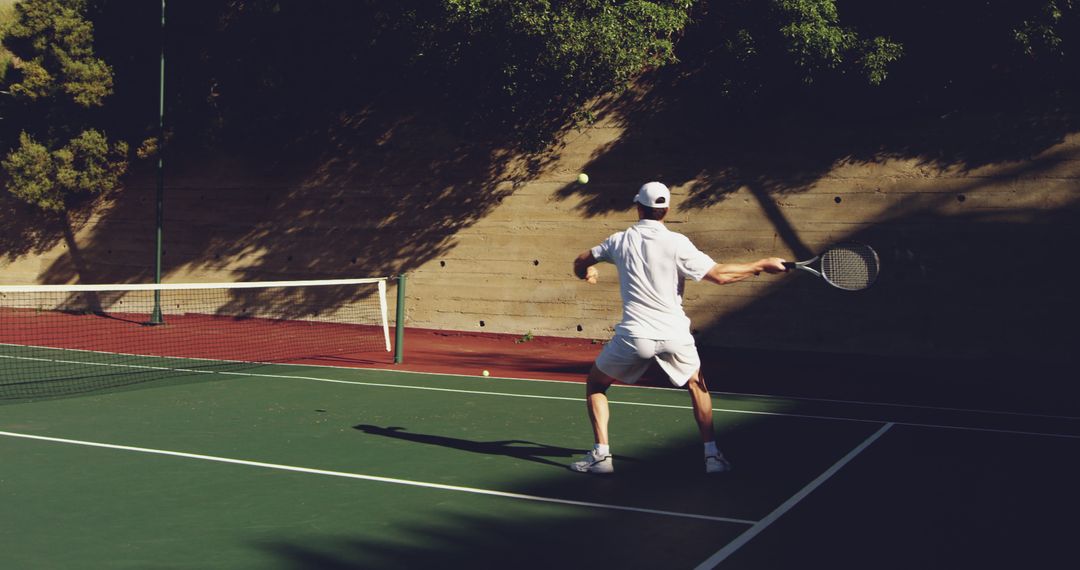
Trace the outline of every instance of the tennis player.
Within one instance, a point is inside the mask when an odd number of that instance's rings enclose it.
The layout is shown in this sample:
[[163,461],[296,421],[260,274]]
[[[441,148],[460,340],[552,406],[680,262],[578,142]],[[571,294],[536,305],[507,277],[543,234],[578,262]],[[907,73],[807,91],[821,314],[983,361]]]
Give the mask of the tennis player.
[[671,199],[669,188],[658,182],[649,182],[640,188],[635,199],[639,221],[627,230],[613,234],[597,246],[580,254],[574,261],[574,273],[579,278],[595,284],[598,274],[594,264],[610,261],[618,270],[624,318],[615,328],[615,335],[603,348],[588,375],[586,390],[588,411],[595,439],[594,448],[581,460],[569,465],[576,472],[613,473],[613,464],[608,435],[609,408],[606,391],[615,380],[630,384],[639,380],[652,361],[656,361],[675,386],[688,386],[694,414],[704,446],[705,473],[726,472],[732,467],[717,447],[713,426],[711,397],[701,373],[699,356],[690,328],[690,321],[682,307],[683,286],[686,278],[724,284],[740,281],[763,272],[784,273],[783,259],[772,257],[749,263],[718,263],[696,248],[688,238],[667,228],[663,221],[669,210]]

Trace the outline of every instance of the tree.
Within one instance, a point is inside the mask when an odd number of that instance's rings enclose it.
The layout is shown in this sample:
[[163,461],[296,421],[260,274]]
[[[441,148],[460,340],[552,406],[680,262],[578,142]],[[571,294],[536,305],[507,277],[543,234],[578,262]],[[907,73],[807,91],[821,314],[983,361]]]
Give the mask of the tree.
[[14,126],[5,125],[5,139],[18,131],[18,141],[2,160],[7,190],[20,199],[50,211],[63,211],[76,196],[97,194],[116,188],[127,167],[127,145],[124,141],[110,142],[104,133],[88,126],[92,117],[90,110],[101,107],[113,90],[112,70],[104,61],[94,56],[92,24],[83,16],[86,0],[24,0],[15,5],[15,17],[3,39],[3,44],[14,56],[14,70],[4,79],[15,111],[4,113],[9,119],[18,118]]
[[780,32],[788,42],[787,49],[799,67],[804,70],[806,81],[812,80],[813,75],[817,70],[839,68],[847,61],[852,61],[872,85],[880,85],[887,77],[887,66],[901,57],[903,50],[900,44],[886,37],[879,36],[871,39],[862,38],[853,28],[840,25],[838,9],[834,0],[773,0],[774,7],[779,13],[781,21]]
[[[409,64],[447,90],[455,100],[472,101],[492,118],[514,129],[522,140],[542,144],[570,119],[587,117],[584,104],[592,98],[624,89],[644,73],[678,62],[676,45],[694,20],[722,13],[723,24],[716,37],[726,43],[727,57],[736,52],[756,66],[796,68],[806,83],[829,72],[855,70],[874,86],[885,81],[889,65],[902,57],[901,44],[883,36],[866,37],[841,23],[836,0],[738,0],[725,2],[701,0],[526,0],[442,0],[436,9],[418,10],[409,3],[393,3],[398,12],[382,19],[388,23],[375,39],[411,37],[412,55]],[[780,55],[770,60],[769,49]]]
[[[185,33],[170,36],[171,71],[183,80],[172,83],[170,98],[175,124],[186,126],[173,144],[218,145],[241,152],[284,153],[281,160],[290,160],[310,147],[286,148],[338,114],[374,103],[419,109],[472,138],[519,150],[542,150],[561,130],[590,118],[588,101],[626,88],[644,74],[677,63],[680,46],[696,31],[694,24],[719,14],[724,25],[703,40],[730,43],[730,51],[708,49],[711,56],[749,55],[746,64],[770,78],[778,67],[793,69],[806,84],[823,75],[846,72],[866,83],[881,83],[890,65],[900,56],[898,43],[845,22],[848,8],[838,9],[836,0],[394,0],[284,2],[239,0],[223,3],[170,3],[169,25]],[[101,30],[111,30],[100,47],[104,54],[113,46],[118,67],[130,62],[131,36],[148,33],[146,25],[132,30],[119,20],[131,10],[127,4],[98,0]],[[149,76],[131,84],[156,85]],[[743,70],[731,65],[733,75]]]
[[1065,38],[1071,30],[1067,29],[1070,24],[1075,28],[1078,8],[1080,4],[1074,0],[1041,0],[1028,7],[1027,13],[1022,14],[1022,20],[1015,24],[1012,31],[1016,43],[1024,55],[1033,58],[1040,56],[1045,57],[1062,57],[1065,53],[1064,44]]
[[457,86],[464,90],[487,84],[487,95],[511,116],[536,118],[522,125],[523,131],[544,130],[543,121],[562,121],[565,113],[579,111],[586,101],[599,95],[624,88],[643,72],[675,62],[674,43],[689,20],[694,0],[645,1],[584,0],[580,2],[488,0],[444,0],[444,13],[417,27],[432,30],[418,38],[417,59],[434,57],[434,64],[466,80]]

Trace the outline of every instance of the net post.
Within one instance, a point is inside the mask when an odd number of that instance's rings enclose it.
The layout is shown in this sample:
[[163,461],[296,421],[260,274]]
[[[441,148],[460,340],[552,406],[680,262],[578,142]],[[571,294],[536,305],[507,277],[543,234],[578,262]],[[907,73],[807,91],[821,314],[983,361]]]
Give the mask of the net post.
[[384,342],[386,351],[390,352],[392,349],[389,333],[388,322],[387,295],[387,278],[382,278],[378,280],[378,286],[379,306],[381,321]]
[[404,273],[397,276],[397,296],[395,326],[394,364],[400,364],[403,362],[404,350],[404,328],[405,306],[405,294],[406,276]]
[[[165,69],[166,45],[165,33],[166,27],[166,0],[161,0],[161,47],[159,77],[159,112],[157,180],[156,189],[155,257],[155,284],[161,284],[163,243],[164,191],[164,147],[165,143],[164,108]],[[160,295],[160,291],[155,290],[153,296],[153,307],[149,323],[154,325],[163,324]]]

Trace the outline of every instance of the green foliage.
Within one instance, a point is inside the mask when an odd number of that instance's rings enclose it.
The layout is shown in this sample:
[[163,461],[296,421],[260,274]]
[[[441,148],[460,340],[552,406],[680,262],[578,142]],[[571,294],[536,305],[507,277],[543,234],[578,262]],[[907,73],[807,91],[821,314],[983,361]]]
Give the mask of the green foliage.
[[18,145],[6,151],[2,164],[7,176],[6,189],[20,199],[46,210],[59,211],[72,204],[70,198],[94,195],[117,187],[127,167],[127,144],[123,142],[110,143],[103,133],[87,125],[86,109],[101,106],[113,90],[112,69],[93,53],[93,25],[83,17],[86,0],[23,0],[14,6],[14,18],[7,26],[3,42],[16,59],[15,70],[4,80],[13,102],[6,106],[17,112],[4,114],[18,119],[14,124],[4,123],[5,127],[19,129]]
[[774,0],[782,21],[780,32],[789,41],[788,49],[797,65],[805,71],[805,79],[811,82],[816,71],[822,69],[838,69],[846,60],[853,60],[857,62],[871,84],[880,84],[886,77],[888,64],[899,59],[903,51],[901,45],[884,37],[876,37],[868,40],[860,38],[856,30],[839,25],[839,15],[835,0]]
[[1013,29],[1014,39],[1022,52],[1027,56],[1034,57],[1041,55],[1059,56],[1063,54],[1062,44],[1063,40],[1061,29],[1068,15],[1076,16],[1075,10],[1080,3],[1070,0],[1043,0],[1034,6],[1034,12],[1022,21]]
[[128,145],[122,141],[110,145],[104,134],[92,129],[81,133],[62,148],[53,153],[57,184],[67,193],[89,193],[94,194],[109,190],[117,186],[121,175],[126,171],[126,160]]
[[843,55],[857,43],[857,36],[853,31],[838,26],[838,13],[833,0],[776,0],[776,4],[787,21],[779,30],[790,42],[789,49],[798,64],[802,67],[810,69],[817,67],[836,68],[843,60]]
[[546,130],[572,112],[597,95],[622,89],[644,71],[675,62],[674,40],[688,22],[693,0],[648,1],[644,0],[587,0],[569,3],[551,0],[443,0],[440,12],[412,15],[417,39],[412,62],[430,71],[441,70],[454,89],[477,94],[516,117],[529,116],[535,118],[525,129]]
[[889,65],[901,59],[904,50],[902,45],[883,37],[876,37],[870,40],[862,40],[860,47],[860,61],[862,70],[871,85],[881,85],[887,77]]
[[86,4],[85,0],[25,0],[15,5],[16,18],[9,26],[3,42],[21,62],[17,67],[19,77],[9,87],[13,95],[34,101],[58,97],[63,94],[82,107],[100,106],[113,89],[111,69],[105,62],[93,56],[93,25],[82,16]]
[[[298,108],[313,116],[323,109],[341,110],[378,101],[378,106],[411,105],[472,137],[523,150],[543,150],[561,130],[594,120],[597,108],[589,105],[596,97],[617,93],[651,71],[673,67],[688,39],[695,43],[685,54],[699,61],[684,70],[689,73],[704,65],[731,79],[731,91],[753,92],[752,80],[793,74],[807,84],[821,76],[847,74],[857,81],[879,84],[901,55],[900,46],[882,33],[862,34],[845,18],[837,0],[465,0],[330,2],[264,2],[238,0],[225,3],[170,3],[170,25],[186,32],[174,41],[186,42],[171,52],[170,69],[186,78],[182,85],[173,84],[174,118],[186,112],[201,120],[198,144],[228,145],[241,150],[271,139],[288,140],[280,131],[311,132]],[[751,81],[739,82],[746,68],[757,74]],[[143,46],[156,39],[140,27]]]
[[[0,0],[0,40],[6,35],[7,28],[14,17],[14,13],[13,2],[10,0]],[[8,70],[12,64],[13,60],[13,56],[7,49],[0,45],[0,82],[3,82]]]
[[52,159],[47,148],[25,133],[21,133],[19,147],[7,155],[1,163],[10,178],[7,189],[19,199],[36,204],[45,210],[61,210],[63,206],[63,197],[59,194],[59,190],[53,183],[52,171],[53,171]]
[[2,164],[9,177],[8,190],[19,199],[51,211],[62,211],[67,206],[66,197],[80,194],[97,194],[115,187],[126,170],[127,145],[121,141],[110,146],[106,137],[96,130],[86,130],[59,149],[52,151],[25,132],[20,134],[18,147],[14,149],[3,159]]

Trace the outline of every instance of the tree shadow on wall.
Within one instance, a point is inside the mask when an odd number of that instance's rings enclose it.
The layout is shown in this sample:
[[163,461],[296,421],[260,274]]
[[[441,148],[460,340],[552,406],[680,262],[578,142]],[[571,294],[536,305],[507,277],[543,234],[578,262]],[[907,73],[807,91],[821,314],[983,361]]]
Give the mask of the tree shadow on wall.
[[[782,278],[751,303],[716,320],[707,310],[699,316],[702,345],[917,355],[884,371],[852,364],[830,377],[811,365],[804,374],[747,377],[745,384],[736,373],[726,387],[715,380],[713,388],[776,392],[839,397],[851,393],[836,387],[859,385],[867,399],[893,392],[902,400],[964,406],[973,400],[1000,407],[1059,412],[1076,393],[1061,377],[1062,362],[1074,361],[1070,327],[1080,312],[1070,290],[1078,269],[1061,262],[1061,247],[1078,241],[1077,151],[1074,134],[1080,131],[1080,86],[1067,65],[1026,58],[1011,43],[1007,17],[999,14],[969,26],[971,2],[925,5],[929,12],[891,3],[856,8],[855,21],[889,21],[888,32],[905,44],[905,58],[891,68],[887,82],[876,89],[860,79],[824,74],[809,85],[778,67],[750,68],[725,57],[716,41],[727,22],[718,17],[698,19],[680,46],[681,65],[651,75],[647,87],[612,100],[603,107],[603,120],[621,125],[624,135],[596,152],[586,169],[594,181],[560,189],[561,198],[578,200],[581,214],[589,218],[629,209],[631,195],[640,183],[655,178],[689,192],[673,213],[687,215],[722,204],[738,191],[761,207],[773,230],[795,257],[808,258],[827,240],[851,239],[874,244],[883,258],[883,275],[873,289],[856,295],[829,290],[817,280],[796,276]],[[838,167],[859,166],[860,179],[836,178],[825,183],[888,200],[863,204],[874,216],[855,226],[836,225],[804,235],[784,197],[811,191]],[[1024,395],[1019,378],[1045,389]],[[939,358],[964,359],[962,364],[938,368]],[[904,161],[903,172],[886,172],[890,160]],[[926,192],[926,180],[943,180],[933,194]],[[835,207],[859,207],[858,195]],[[970,390],[985,390],[989,395],[972,398]]]
[[[1080,269],[1061,261],[1060,246],[1080,241],[1080,196],[1059,210],[1016,209],[1004,220],[999,213],[984,210],[945,215],[931,211],[912,213],[845,237],[881,245],[883,271],[877,283],[865,292],[849,293],[832,289],[815,278],[799,274],[780,276],[747,306],[733,309],[718,319],[707,313],[696,315],[703,359],[714,390],[1003,411],[1014,413],[1077,416],[1080,393],[1069,372],[1076,368],[1075,323],[1080,311],[1073,289]],[[762,362],[771,366],[771,373],[761,373]]]
[[[888,105],[867,108],[848,98],[850,117],[838,109],[823,115],[808,112],[804,99],[763,109],[757,103],[727,111],[711,106],[702,88],[685,88],[689,78],[679,78],[631,102],[626,135],[599,152],[587,169],[598,181],[611,172],[613,183],[566,186],[559,194],[580,199],[583,215],[598,216],[626,209],[634,188],[644,180],[659,179],[690,191],[675,212],[690,215],[706,207],[721,206],[736,190],[746,191],[764,212],[773,230],[795,257],[805,259],[815,254],[827,232],[831,241],[853,240],[873,244],[882,257],[883,273],[872,289],[855,295],[830,289],[818,280],[801,275],[783,276],[747,305],[716,318],[714,308],[693,315],[713,388],[734,391],[1075,415],[1076,388],[1063,373],[1075,363],[1073,323],[1080,314],[1072,289],[1080,270],[1062,259],[1063,248],[1080,241],[1080,194],[1076,188],[1080,150],[1066,138],[1080,130],[1080,109],[1053,89],[972,102],[945,114],[935,107]],[[866,166],[866,180],[837,180],[833,183],[873,195],[880,189],[865,184],[888,184],[888,207],[852,196],[835,208],[865,207],[874,214],[860,225],[825,224],[804,235],[797,209],[784,209],[785,196],[810,191],[830,171],[847,163]],[[915,160],[915,169],[897,177],[871,171],[888,159]],[[713,347],[773,349],[766,355],[748,351],[742,371],[729,350],[712,359],[706,353]],[[935,193],[926,193],[926,178],[949,178]],[[760,374],[762,360],[790,373]],[[847,353],[893,354],[894,358],[836,356]],[[673,90],[678,98],[658,97]]]
[[[377,23],[363,19],[369,9],[348,2],[275,7],[239,5],[217,10],[188,3],[170,4],[166,75],[168,140],[166,159],[164,273],[225,273],[234,281],[382,276],[407,272],[452,250],[455,235],[487,214],[542,165],[515,163],[515,142],[506,132],[472,120],[475,102],[451,98],[427,77],[402,75],[401,51],[384,43],[358,41]],[[111,130],[135,141],[155,134],[160,16],[154,7],[102,3],[94,15],[98,50],[116,69],[117,91],[109,106]],[[154,160],[135,163],[123,189],[104,199],[108,206],[82,236],[81,253],[96,282],[146,282],[153,278],[155,181]],[[268,296],[236,298],[235,305],[257,302],[285,317],[308,316],[369,294],[309,293],[303,303]],[[43,269],[39,279],[50,284],[90,279],[63,258]],[[30,252],[13,238],[5,251],[12,257]],[[37,251],[56,243],[45,227]]]
[[0,230],[0,249],[6,261],[12,261],[26,255],[39,255],[50,250],[63,240],[63,218],[43,212],[39,209],[19,200],[6,192],[0,192],[0,217],[3,221]]
[[763,209],[787,246],[801,257],[812,254],[775,202],[785,194],[805,192],[837,166],[876,164],[888,159],[914,160],[918,170],[928,175],[948,170],[963,175],[989,165],[1031,159],[1080,129],[1080,85],[1066,63],[1035,60],[1020,54],[1010,30],[1017,16],[1008,9],[978,26],[965,25],[971,14],[969,2],[953,4],[926,3],[932,18],[904,3],[845,8],[845,20],[872,31],[877,27],[904,44],[904,58],[890,67],[888,79],[878,88],[851,74],[820,72],[812,83],[805,82],[778,46],[758,45],[762,53],[750,63],[736,59],[724,46],[739,15],[711,5],[689,29],[679,46],[680,64],[655,73],[638,89],[604,103],[599,116],[624,128],[621,137],[597,151],[587,167],[593,183],[569,186],[558,192],[562,198],[579,197],[581,213],[591,217],[629,208],[629,195],[642,182],[655,179],[686,188],[690,196],[677,206],[680,213],[717,205],[742,188],[748,191]]
[[[512,137],[492,126],[469,120],[478,102],[441,89],[435,77],[407,74],[393,35],[358,43],[378,26],[357,3],[325,3],[269,5],[231,4],[224,11],[189,2],[170,5],[167,73],[169,141],[164,252],[166,279],[182,270],[226,273],[238,280],[382,275],[406,272],[453,249],[455,235],[486,215],[544,162],[517,165]],[[915,159],[931,170],[960,169],[1029,158],[1077,130],[1073,74],[1054,77],[1041,68],[993,67],[1001,49],[963,67],[941,56],[958,44],[981,46],[969,34],[925,34],[924,23],[897,5],[898,37],[909,51],[882,89],[869,88],[863,81],[825,75],[809,87],[776,64],[750,68],[717,54],[725,14],[706,15],[687,31],[679,49],[683,63],[655,74],[645,89],[616,98],[600,111],[626,125],[625,134],[598,153],[587,168],[595,182],[563,189],[561,196],[582,196],[582,213],[592,216],[627,208],[629,190],[651,177],[689,188],[690,196],[679,207],[683,213],[717,204],[740,188],[748,188],[790,250],[800,258],[812,253],[775,198],[806,190],[839,163],[872,163],[889,157]],[[152,3],[102,3],[94,17],[98,51],[117,71],[110,132],[136,140],[155,132],[160,14]],[[66,260],[43,269],[42,281],[147,281],[153,276],[153,164],[141,162],[87,234],[80,250],[91,277]],[[334,295],[301,309],[291,301],[263,299],[289,316],[347,301]],[[18,236],[6,240],[8,256],[30,250]],[[968,13],[960,5],[940,18],[946,28]],[[47,229],[39,234],[40,248],[55,242]]]
[[[1067,145],[1030,160],[996,168],[995,176],[1005,180],[1043,180],[1039,186],[1021,186],[1009,200],[1014,206],[1002,207],[999,180],[972,176],[943,193],[921,195],[917,180],[896,182],[901,198],[841,239],[874,244],[882,260],[882,274],[869,290],[853,293],[832,289],[818,279],[799,273],[775,277],[751,302],[717,317],[708,308],[694,316],[703,357],[714,389],[741,392],[1075,416],[1079,394],[1067,371],[1075,368],[1074,326],[1080,310],[1073,291],[1080,269],[1062,260],[1063,248],[1080,241],[1080,196],[1075,187],[1076,165],[1080,160],[1080,149]],[[762,362],[770,363],[773,373],[760,373]],[[1038,195],[1024,196],[1023,188]],[[1053,209],[1042,205],[1052,199]]]

